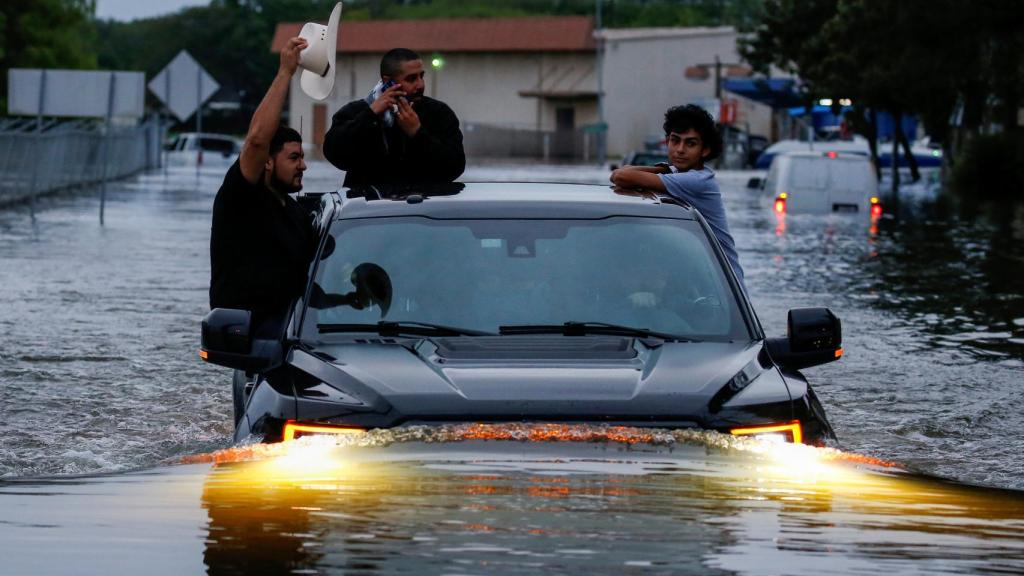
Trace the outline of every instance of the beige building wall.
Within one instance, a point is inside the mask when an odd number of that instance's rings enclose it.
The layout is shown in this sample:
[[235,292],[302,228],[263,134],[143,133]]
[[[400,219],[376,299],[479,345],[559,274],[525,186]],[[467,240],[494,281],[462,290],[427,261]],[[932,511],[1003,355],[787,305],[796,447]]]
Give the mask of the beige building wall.
[[[723,65],[723,81],[727,66],[741,63],[737,48],[738,33],[731,27],[715,28],[662,28],[607,30],[597,33],[606,42],[603,59],[604,111],[608,126],[608,156],[623,156],[630,151],[642,147],[646,138],[662,136],[663,113],[671,106],[715,99],[714,63],[717,57]],[[748,126],[753,134],[770,135],[771,109],[765,106],[723,91],[723,98],[737,98],[737,125],[742,128]],[[707,80],[695,80],[684,77],[688,67],[709,64]]]
[[[596,61],[592,53],[451,53],[443,55],[444,65],[438,70],[429,65],[432,54],[421,52],[427,68],[426,94],[447,103],[459,117],[463,126],[474,123],[528,129],[555,130],[558,108],[574,108],[574,123],[576,128],[597,121],[596,84]],[[379,54],[339,55],[336,65],[336,83],[332,95],[322,103],[313,101],[299,87],[299,74],[293,78],[290,94],[289,125],[302,132],[304,140],[314,142],[315,105],[323,104],[328,128],[332,114],[350,101],[365,97],[379,79]]]

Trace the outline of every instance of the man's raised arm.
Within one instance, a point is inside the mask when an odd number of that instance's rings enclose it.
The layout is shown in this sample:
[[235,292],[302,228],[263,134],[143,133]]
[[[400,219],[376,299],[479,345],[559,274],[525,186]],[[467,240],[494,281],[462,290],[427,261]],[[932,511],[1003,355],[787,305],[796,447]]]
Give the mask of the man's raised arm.
[[239,159],[239,168],[244,178],[249,182],[254,184],[259,181],[269,157],[270,143],[279,125],[281,113],[291,79],[298,66],[299,54],[307,45],[306,40],[296,37],[289,40],[281,52],[279,69],[269,89],[254,114]]

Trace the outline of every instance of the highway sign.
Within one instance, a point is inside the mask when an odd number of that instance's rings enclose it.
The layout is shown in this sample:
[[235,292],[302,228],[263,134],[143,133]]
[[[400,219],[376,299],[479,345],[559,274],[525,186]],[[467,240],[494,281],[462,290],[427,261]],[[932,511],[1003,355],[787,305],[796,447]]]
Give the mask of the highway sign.
[[151,92],[166,105],[179,121],[183,121],[192,115],[219,89],[219,85],[191,56],[187,51],[182,50],[168,65],[149,82],[148,87]]

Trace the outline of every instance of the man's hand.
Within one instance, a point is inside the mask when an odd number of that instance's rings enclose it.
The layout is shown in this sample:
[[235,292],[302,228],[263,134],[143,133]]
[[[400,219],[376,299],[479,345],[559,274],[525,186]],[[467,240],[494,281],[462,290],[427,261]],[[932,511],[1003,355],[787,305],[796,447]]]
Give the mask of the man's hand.
[[290,77],[294,74],[298,67],[300,52],[308,46],[307,40],[297,37],[290,38],[281,52],[280,59],[279,73],[283,73]]
[[413,107],[405,98],[401,98],[398,105],[397,120],[399,126],[410,138],[415,136],[422,126],[419,118]]
[[375,114],[380,115],[395,106],[399,105],[400,98],[406,94],[402,89],[401,85],[397,84],[381,92],[383,93],[369,106]]

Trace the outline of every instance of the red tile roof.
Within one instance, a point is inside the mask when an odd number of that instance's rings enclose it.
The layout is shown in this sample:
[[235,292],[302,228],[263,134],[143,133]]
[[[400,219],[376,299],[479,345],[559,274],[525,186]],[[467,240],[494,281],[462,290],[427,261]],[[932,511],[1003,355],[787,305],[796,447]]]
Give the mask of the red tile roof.
[[[338,48],[340,53],[383,53],[395,47],[402,47],[422,51],[457,52],[530,52],[553,51],[590,51],[595,50],[592,19],[584,16],[564,17],[484,18],[417,20],[341,21]],[[297,35],[303,23],[278,23],[271,47],[272,52],[278,52],[288,39]]]

